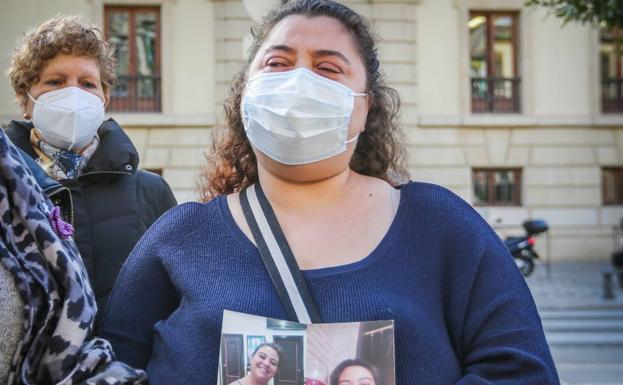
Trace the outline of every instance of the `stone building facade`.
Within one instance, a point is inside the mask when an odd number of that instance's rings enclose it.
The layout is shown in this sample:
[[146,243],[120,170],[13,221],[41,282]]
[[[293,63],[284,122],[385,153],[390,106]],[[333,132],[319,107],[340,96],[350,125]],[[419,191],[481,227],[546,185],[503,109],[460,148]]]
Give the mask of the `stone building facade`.
[[[448,187],[469,202],[502,233],[521,233],[520,223],[527,218],[544,218],[552,227],[547,241],[539,241],[537,246],[554,260],[587,259],[607,259],[613,247],[612,228],[623,218],[623,202],[607,202],[604,183],[613,183],[608,173],[618,173],[623,165],[623,109],[604,112],[603,87],[604,46],[598,31],[572,24],[562,27],[560,21],[540,8],[525,8],[523,0],[354,0],[345,2],[369,18],[380,39],[379,51],[388,83],[399,91],[402,99],[402,120],[409,147],[409,167],[412,179],[436,183]],[[80,14],[105,27],[110,13],[130,7],[145,7],[158,14],[158,74],[160,100],[157,112],[110,112],[124,127],[141,153],[142,167],[162,172],[180,201],[195,200],[196,175],[228,89],[229,81],[242,65],[251,27],[274,1],[264,0],[33,0],[0,0],[0,50],[6,68],[12,47],[23,32],[55,14]],[[6,78],[0,90],[0,122],[20,116]],[[510,194],[507,185],[481,186],[514,175],[512,202],[480,200],[487,187],[490,194]],[[511,94],[512,108],[496,111],[498,101],[487,98],[498,93],[504,98]],[[487,75],[492,79],[507,78],[513,83],[498,85],[487,83]],[[488,49],[487,60],[478,57],[477,52]],[[475,111],[475,106],[483,101],[484,110]],[[607,187],[619,195],[623,180],[620,187]],[[479,30],[488,40],[483,43]]]

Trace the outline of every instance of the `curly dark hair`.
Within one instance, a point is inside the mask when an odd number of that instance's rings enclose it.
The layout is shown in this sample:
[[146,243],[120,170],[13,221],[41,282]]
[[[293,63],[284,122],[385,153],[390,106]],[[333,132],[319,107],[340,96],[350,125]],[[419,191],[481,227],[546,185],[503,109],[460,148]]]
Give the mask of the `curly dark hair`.
[[247,61],[239,73],[235,76],[230,89],[230,96],[224,104],[225,119],[224,126],[214,129],[211,151],[206,157],[207,165],[202,168],[199,183],[200,200],[206,202],[220,195],[239,191],[258,181],[257,161],[244,130],[240,107],[250,65],[262,44],[274,26],[288,16],[299,15],[310,17],[326,16],[338,20],[352,35],[366,70],[367,80],[367,91],[371,98],[365,129],[360,135],[350,165],[351,169],[358,173],[383,179],[394,185],[404,182],[408,177],[405,164],[406,160],[403,135],[398,122],[400,102],[399,94],[393,89],[386,86],[379,68],[379,61],[374,37],[366,20],[349,7],[330,0],[295,0],[281,5],[268,14],[257,30],[252,31],[254,41],[249,49]]
[[369,363],[365,361],[357,359],[347,359],[338,364],[335,368],[330,374],[329,385],[339,385],[339,380],[340,376],[345,369],[349,367],[358,366],[366,368],[372,375],[375,383],[375,385],[382,385],[381,377],[379,371],[376,367]]

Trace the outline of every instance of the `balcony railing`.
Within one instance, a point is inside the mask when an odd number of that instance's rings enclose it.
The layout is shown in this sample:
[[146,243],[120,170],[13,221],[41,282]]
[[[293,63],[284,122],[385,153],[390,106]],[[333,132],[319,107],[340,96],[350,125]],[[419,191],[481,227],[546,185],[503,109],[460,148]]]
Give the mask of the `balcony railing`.
[[516,113],[520,112],[520,78],[512,78],[491,77],[487,78],[471,78],[472,112],[477,113]]
[[153,76],[138,76],[120,75],[118,79],[116,87],[111,91],[111,99],[109,105],[109,111],[118,112],[161,112],[161,79],[159,75]]
[[605,113],[623,113],[623,78],[607,78],[602,80],[602,111]]

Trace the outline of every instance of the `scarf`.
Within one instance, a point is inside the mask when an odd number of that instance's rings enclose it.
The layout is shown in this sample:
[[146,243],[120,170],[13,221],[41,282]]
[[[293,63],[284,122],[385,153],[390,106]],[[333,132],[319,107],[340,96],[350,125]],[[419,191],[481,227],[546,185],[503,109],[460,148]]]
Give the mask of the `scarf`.
[[90,144],[79,153],[68,150],[58,148],[46,142],[40,137],[35,129],[30,130],[30,141],[35,151],[39,157],[39,162],[43,169],[55,180],[74,179],[80,175],[91,157],[97,149],[99,144],[99,136],[96,134]]
[[54,225],[55,210],[50,201],[39,187],[18,151],[0,129],[0,243],[0,261],[13,277],[19,294],[25,305],[22,313],[24,334],[21,343],[16,347],[8,379],[7,385],[53,385],[96,384],[101,385],[146,384],[146,376],[143,371],[133,369],[115,360],[111,345],[104,339],[91,337],[96,308],[93,291],[89,283],[86,271],[75,244]]

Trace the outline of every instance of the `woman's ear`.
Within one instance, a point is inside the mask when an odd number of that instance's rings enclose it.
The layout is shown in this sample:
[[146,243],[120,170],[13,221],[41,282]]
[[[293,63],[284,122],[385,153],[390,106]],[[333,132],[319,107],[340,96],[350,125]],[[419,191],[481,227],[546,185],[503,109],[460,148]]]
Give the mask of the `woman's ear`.
[[110,100],[110,88],[109,88],[105,91],[104,92],[104,108],[106,109]]
[[28,97],[25,95],[16,94],[16,100],[19,105],[24,118],[25,119],[29,120],[31,117],[29,113],[28,112]]

